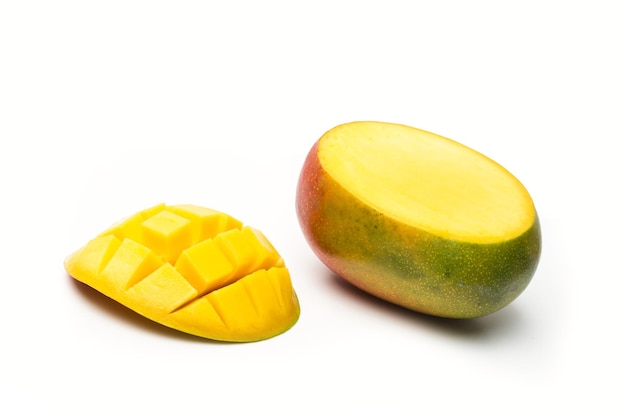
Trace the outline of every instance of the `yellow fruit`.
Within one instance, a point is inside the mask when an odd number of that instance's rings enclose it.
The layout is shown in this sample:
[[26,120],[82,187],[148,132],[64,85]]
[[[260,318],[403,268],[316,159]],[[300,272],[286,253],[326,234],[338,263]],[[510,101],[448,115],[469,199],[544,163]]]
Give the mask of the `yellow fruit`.
[[169,327],[191,334],[215,340],[245,342],[266,339],[284,332],[293,326],[298,319],[300,311],[298,300],[284,261],[263,234],[226,214],[206,208],[190,205],[168,206],[161,204],[137,213],[103,232],[65,260],[65,268],[71,276],[148,318]]
[[416,311],[449,318],[471,318],[487,315],[509,304],[528,286],[538,264],[541,248],[540,226],[533,202],[525,187],[507,170],[487,157],[452,140],[408,126],[378,122],[356,122],[338,126],[324,134],[313,146],[303,166],[297,189],[297,214],[304,234],[316,255],[333,271],[354,285],[380,298]]

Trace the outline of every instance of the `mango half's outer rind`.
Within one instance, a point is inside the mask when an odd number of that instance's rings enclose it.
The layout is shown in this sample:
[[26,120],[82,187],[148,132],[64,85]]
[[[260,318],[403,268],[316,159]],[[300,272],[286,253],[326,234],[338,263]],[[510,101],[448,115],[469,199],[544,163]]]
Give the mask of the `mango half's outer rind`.
[[449,139],[409,126],[379,122],[355,122],[338,126],[328,131],[314,144],[305,160],[297,187],[296,210],[303,233],[313,251],[328,268],[353,285],[377,297],[412,310],[435,316],[463,319],[481,317],[499,310],[517,298],[531,281],[539,261],[541,249],[540,225],[532,200],[520,182],[502,167],[485,156]]
[[202,207],[191,205],[168,206],[161,204],[139,212],[104,231],[66,259],[64,264],[69,275],[153,321],[190,334],[219,341],[246,342],[263,340],[285,332],[297,322],[300,312],[299,303],[284,261],[263,234],[226,214]]

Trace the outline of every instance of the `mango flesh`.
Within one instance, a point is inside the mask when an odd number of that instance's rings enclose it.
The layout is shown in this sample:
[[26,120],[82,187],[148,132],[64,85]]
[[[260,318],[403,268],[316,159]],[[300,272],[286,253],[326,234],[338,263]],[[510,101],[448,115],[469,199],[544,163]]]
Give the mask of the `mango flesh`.
[[288,271],[282,258],[261,232],[243,224],[229,215],[206,208],[192,205],[168,206],[161,204],[139,212],[106,230],[65,259],[65,268],[71,276],[155,322],[193,335],[221,341],[244,342],[263,340],[284,332],[293,326],[299,318],[300,308]]
[[540,226],[534,204],[527,190],[509,171],[487,157],[459,143],[435,134],[408,126],[379,122],[355,122],[338,126],[325,133],[314,145],[306,158],[297,187],[296,209],[302,231],[313,251],[328,268],[355,286],[377,297],[418,312],[448,318],[473,318],[488,315],[508,305],[522,293],[532,279],[540,258],[541,246]]

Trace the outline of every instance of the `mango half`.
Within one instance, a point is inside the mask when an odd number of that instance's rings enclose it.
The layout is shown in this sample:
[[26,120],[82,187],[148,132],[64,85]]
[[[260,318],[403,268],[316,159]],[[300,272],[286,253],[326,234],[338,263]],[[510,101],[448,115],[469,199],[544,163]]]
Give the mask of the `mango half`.
[[137,213],[107,229],[67,258],[64,264],[69,275],[146,317],[161,324],[193,335],[221,341],[244,342],[263,340],[284,332],[293,326],[299,318],[300,308],[288,271],[282,258],[261,232],[243,224],[229,215],[206,208],[192,205],[168,206],[161,204]]
[[406,308],[430,315],[451,318],[474,318],[490,314],[506,306],[519,296],[531,281],[539,261],[541,249],[540,225],[533,201],[524,186],[507,170],[486,156],[450,139],[409,126],[379,122],[355,122],[337,126],[324,134],[313,146],[305,160],[297,186],[296,209],[302,231],[313,251],[328,268],[355,286],[375,296]]

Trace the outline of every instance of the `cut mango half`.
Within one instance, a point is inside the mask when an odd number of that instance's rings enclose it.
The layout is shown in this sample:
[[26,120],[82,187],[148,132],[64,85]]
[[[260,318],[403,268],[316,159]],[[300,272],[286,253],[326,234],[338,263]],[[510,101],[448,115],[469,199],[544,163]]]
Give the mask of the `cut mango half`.
[[297,322],[300,312],[299,302],[283,259],[263,234],[227,214],[199,206],[161,204],[139,212],[107,229],[68,257],[64,264],[69,275],[153,321],[183,332],[214,340],[237,342],[247,342],[267,339],[287,331]]

